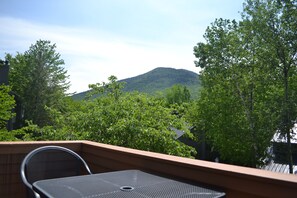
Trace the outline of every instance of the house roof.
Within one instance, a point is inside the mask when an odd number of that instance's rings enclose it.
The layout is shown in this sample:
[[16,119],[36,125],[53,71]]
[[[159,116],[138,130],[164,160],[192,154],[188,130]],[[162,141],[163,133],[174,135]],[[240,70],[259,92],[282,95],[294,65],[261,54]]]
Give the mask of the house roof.
[[[285,142],[283,143],[287,142],[287,140],[286,135],[282,135],[278,132],[276,132],[273,137],[272,140],[272,142]],[[294,127],[292,128],[293,132],[291,135],[292,135],[291,142],[292,143],[297,144],[297,124],[294,124]]]
[[178,139],[182,136],[183,136],[185,132],[181,130],[177,129],[173,127],[170,127],[171,130],[175,132],[177,136],[176,135],[176,139]]
[[[273,162],[271,162],[267,165],[261,168],[261,169],[266,170],[267,170],[279,173],[289,173],[289,166],[288,164],[284,164],[276,163],[272,161]],[[297,165],[293,165],[293,173],[297,175]]]

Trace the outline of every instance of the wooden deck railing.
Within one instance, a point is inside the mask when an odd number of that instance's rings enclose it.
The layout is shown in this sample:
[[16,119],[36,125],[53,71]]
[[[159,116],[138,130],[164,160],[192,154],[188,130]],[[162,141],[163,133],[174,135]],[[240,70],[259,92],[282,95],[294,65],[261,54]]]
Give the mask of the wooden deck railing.
[[138,169],[174,178],[203,184],[218,188],[226,192],[228,198],[239,197],[239,198],[252,197],[297,197],[297,175],[282,174],[261,170],[236,166],[178,157],[115,146],[86,141],[41,141],[39,142],[0,142],[0,197],[25,198],[25,188],[21,181],[19,172],[21,161],[27,153],[35,148],[46,145],[60,145],[71,149],[80,154],[87,162],[94,173],[118,170],[131,169]]

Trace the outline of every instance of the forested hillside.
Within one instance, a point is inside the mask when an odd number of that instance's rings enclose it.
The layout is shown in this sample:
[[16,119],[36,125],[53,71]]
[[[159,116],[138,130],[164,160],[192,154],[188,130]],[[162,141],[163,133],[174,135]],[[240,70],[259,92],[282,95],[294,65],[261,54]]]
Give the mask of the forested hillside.
[[[123,91],[128,92],[137,91],[153,95],[158,92],[163,92],[167,89],[171,88],[174,85],[180,84],[178,85],[186,86],[189,90],[192,98],[197,98],[200,87],[199,75],[191,71],[183,69],[179,69],[159,67],[153,70],[143,74],[130,78],[119,80],[119,82],[124,82],[124,86]],[[84,98],[88,92],[88,91],[76,94],[71,97],[76,100],[80,100]]]

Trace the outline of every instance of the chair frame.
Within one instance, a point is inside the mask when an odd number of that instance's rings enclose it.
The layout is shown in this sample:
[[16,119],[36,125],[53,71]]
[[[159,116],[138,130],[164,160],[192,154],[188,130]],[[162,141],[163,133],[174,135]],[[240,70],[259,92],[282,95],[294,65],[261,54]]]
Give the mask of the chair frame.
[[83,158],[75,152],[67,148],[59,146],[55,146],[51,145],[52,146],[43,146],[35,149],[28,153],[25,157],[22,162],[21,167],[20,174],[21,172],[21,178],[25,185],[34,193],[35,197],[39,197],[39,195],[35,192],[34,191],[31,183],[27,180],[26,173],[26,168],[30,159],[36,154],[45,151],[53,150],[54,151],[60,151],[65,152],[72,155],[82,162],[82,164],[87,172],[87,173],[92,174],[89,167]]

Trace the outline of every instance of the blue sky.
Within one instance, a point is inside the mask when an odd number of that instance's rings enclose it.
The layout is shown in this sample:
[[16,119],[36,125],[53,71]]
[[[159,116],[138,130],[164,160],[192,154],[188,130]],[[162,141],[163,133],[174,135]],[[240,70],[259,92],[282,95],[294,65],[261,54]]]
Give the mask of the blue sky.
[[80,92],[88,89],[88,84],[106,81],[110,75],[114,75],[121,79],[135,76],[149,71],[157,67],[167,67],[187,69],[198,73],[199,71],[194,64],[193,47],[199,42],[204,42],[203,35],[206,29],[216,18],[233,19],[240,20],[240,13],[244,0],[123,0],[0,0],[0,58],[4,59],[5,53],[10,53],[14,55],[18,52],[22,53],[39,39],[49,40],[57,45],[57,50],[65,61],[65,67],[70,77],[71,87],[69,92]]

